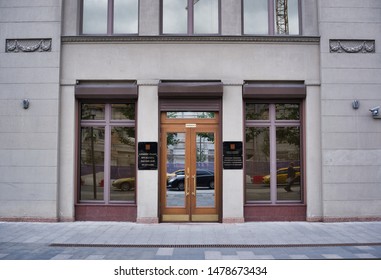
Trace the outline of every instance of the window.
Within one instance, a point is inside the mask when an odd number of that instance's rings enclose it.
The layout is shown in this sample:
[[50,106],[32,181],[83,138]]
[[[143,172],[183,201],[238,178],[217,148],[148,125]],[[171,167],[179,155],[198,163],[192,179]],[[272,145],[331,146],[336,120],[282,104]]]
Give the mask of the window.
[[114,104],[104,103],[89,103],[83,102],[80,107],[80,138],[79,161],[80,185],[78,193],[80,202],[101,202],[106,204],[113,203],[135,203],[135,198],[136,177],[135,118],[135,103],[118,103]]
[[162,0],[162,34],[219,34],[219,10],[220,0]]
[[300,35],[300,11],[299,13],[300,5],[300,0],[243,0],[243,19],[244,24],[243,29],[243,34],[262,35]]
[[82,0],[82,34],[90,35],[91,34],[101,35],[102,34],[106,35],[117,34],[138,34],[138,8],[139,0]]
[[301,202],[303,190],[302,183],[302,152],[301,141],[302,137],[301,128],[301,103],[296,102],[288,103],[260,103],[248,102],[245,109],[246,119],[246,143],[245,147],[246,171],[246,203],[266,203],[275,204],[285,202]]

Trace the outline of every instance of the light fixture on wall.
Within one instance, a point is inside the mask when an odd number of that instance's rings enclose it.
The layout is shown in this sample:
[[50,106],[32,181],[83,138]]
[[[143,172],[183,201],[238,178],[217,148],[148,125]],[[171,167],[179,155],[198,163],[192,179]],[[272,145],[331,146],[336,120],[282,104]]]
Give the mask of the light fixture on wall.
[[373,118],[381,119],[380,110],[380,106],[378,106],[371,109],[368,110],[372,113]]
[[22,103],[23,104],[23,108],[26,109],[28,109],[30,105],[30,103],[29,99],[24,99]]
[[352,105],[353,109],[357,110],[358,108],[359,110],[360,104],[359,100],[354,100],[352,103]]

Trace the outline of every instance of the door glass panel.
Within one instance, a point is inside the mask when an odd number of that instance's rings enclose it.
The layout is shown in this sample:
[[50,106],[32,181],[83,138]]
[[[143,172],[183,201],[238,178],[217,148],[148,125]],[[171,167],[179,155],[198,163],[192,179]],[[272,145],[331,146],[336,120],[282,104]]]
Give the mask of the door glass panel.
[[299,127],[279,127],[276,129],[277,147],[276,149],[277,153],[277,200],[301,200],[301,181],[300,158],[300,131]]
[[201,0],[197,1],[194,1],[194,34],[214,34],[218,33],[218,24],[219,26],[218,19],[219,12],[218,5],[219,0]]
[[[202,132],[204,133],[198,132],[200,133],[196,133],[196,207],[215,207],[215,176],[214,178],[215,170],[215,143],[214,139],[215,137],[214,133]],[[193,183],[195,182],[194,174],[192,177]]]
[[188,29],[187,17],[188,15],[187,4],[188,6],[188,0],[163,0],[163,34],[186,34]]
[[166,137],[167,145],[167,156],[166,154],[167,161],[166,165],[167,173],[166,206],[169,207],[185,207],[185,189],[186,185],[185,176],[184,172],[185,162],[185,148],[186,133],[167,133]]
[[94,127],[81,127],[81,140],[80,163],[80,200],[104,200],[104,194],[102,183],[104,179],[104,138],[105,132],[104,128]]
[[246,131],[246,174],[245,178],[246,186],[246,201],[270,201],[270,149],[269,128],[265,127],[266,128],[247,128]]
[[119,127],[114,127],[111,131],[111,177],[110,200],[115,201],[126,201],[135,202],[135,189],[136,185],[135,170],[135,128]]
[[215,117],[215,113],[213,112],[167,112],[167,118],[170,119],[210,119],[214,119]]

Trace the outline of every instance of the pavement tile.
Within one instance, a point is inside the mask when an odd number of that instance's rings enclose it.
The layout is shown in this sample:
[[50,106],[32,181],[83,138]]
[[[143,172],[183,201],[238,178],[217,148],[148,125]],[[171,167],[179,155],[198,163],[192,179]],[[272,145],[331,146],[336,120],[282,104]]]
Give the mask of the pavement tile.
[[367,253],[362,253],[364,254],[354,254],[357,258],[366,259],[373,259],[377,258],[375,255]]
[[172,256],[174,252],[174,248],[159,248],[157,251],[156,255],[159,256]]
[[74,256],[70,254],[57,254],[57,255],[51,258],[51,260],[67,260],[72,258]]
[[222,259],[222,255],[220,251],[205,251],[205,259],[208,260],[220,260]]
[[308,259],[310,258],[306,255],[301,254],[299,255],[289,255],[291,259],[295,259],[300,260],[304,259]]
[[256,259],[255,258],[255,254],[251,251],[237,251],[237,256],[238,254],[239,259],[244,260]]
[[88,255],[90,256],[86,257],[86,260],[101,260],[105,258],[105,255]]
[[343,259],[343,257],[339,255],[335,254],[322,254],[323,257],[327,259]]
[[0,253],[0,259],[1,259],[9,255],[10,254],[6,254]]

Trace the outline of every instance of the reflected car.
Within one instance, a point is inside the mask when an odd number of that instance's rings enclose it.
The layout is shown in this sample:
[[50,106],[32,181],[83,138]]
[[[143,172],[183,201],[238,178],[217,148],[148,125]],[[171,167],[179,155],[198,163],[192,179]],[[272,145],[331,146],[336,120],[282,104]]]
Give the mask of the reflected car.
[[[196,173],[197,187],[197,188],[202,187],[207,187],[211,189],[214,189],[214,172],[209,170],[203,169],[198,169]],[[181,173],[173,177],[168,181],[167,186],[168,189],[174,189],[178,190],[183,191],[185,186],[184,183],[184,177],[185,177],[184,173],[181,174]]]
[[172,178],[177,176],[178,175],[184,175],[184,171],[185,173],[184,169],[181,169],[177,170],[171,173],[167,173],[167,182]]
[[[288,172],[288,168],[287,167],[285,168],[281,168],[277,170],[277,184],[286,184],[287,176]],[[293,182],[300,182],[300,168],[301,167],[298,166],[294,167],[295,173],[295,181]],[[263,176],[263,178],[262,182],[265,184],[269,185],[270,183],[270,174],[268,175]]]
[[116,180],[112,182],[112,187],[113,185],[114,190],[125,191],[131,191],[135,189],[136,182],[135,177],[130,177],[128,178],[124,178],[116,179]]

